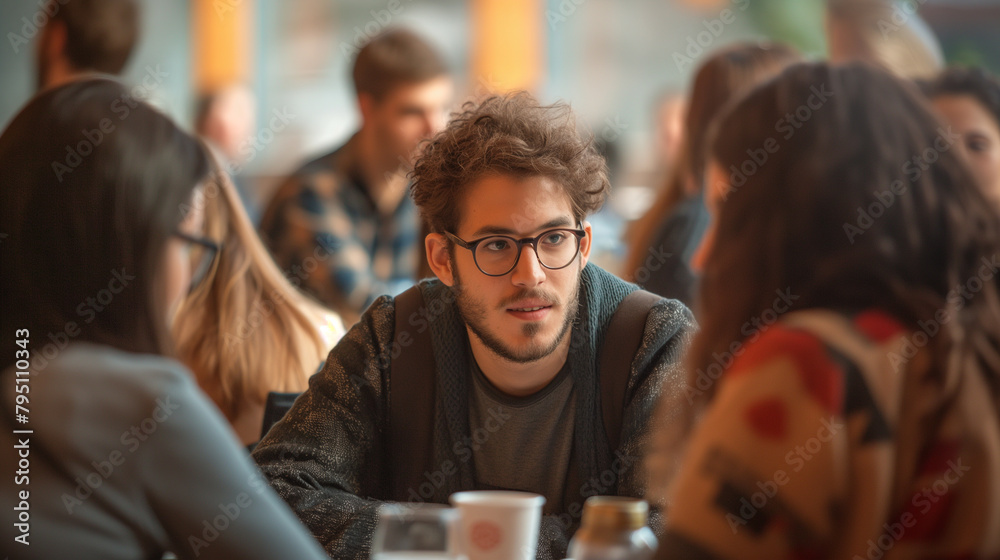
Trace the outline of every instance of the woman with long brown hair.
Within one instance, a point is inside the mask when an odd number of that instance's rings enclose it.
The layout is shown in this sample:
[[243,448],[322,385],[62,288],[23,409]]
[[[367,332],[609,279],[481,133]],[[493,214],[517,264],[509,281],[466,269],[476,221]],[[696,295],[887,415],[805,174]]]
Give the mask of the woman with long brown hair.
[[[746,43],[730,46],[718,51],[702,64],[696,74],[689,97],[685,121],[685,133],[675,165],[665,185],[646,214],[631,227],[628,236],[629,252],[622,270],[622,278],[639,283],[646,289],[663,296],[679,299],[689,305],[693,304],[696,279],[690,267],[690,262],[708,223],[702,193],[706,155],[705,139],[711,120],[729,100],[792,63],[800,61],[800,56],[789,46],[770,43]],[[664,263],[658,255],[669,254]]]
[[[245,445],[256,443],[261,437],[267,396],[269,392],[297,393],[305,390],[310,375],[316,372],[329,351],[344,334],[344,328],[338,316],[302,294],[278,268],[258,237],[229,177],[215,164],[199,203],[204,210],[204,229],[208,237],[219,241],[219,252],[215,265],[181,302],[172,326],[178,356],[194,373],[200,386],[221,409]],[[301,263],[302,267],[319,266],[323,263]]]
[[40,93],[13,119],[0,138],[0,230],[9,236],[2,243],[3,357],[0,361],[0,412],[5,426],[0,439],[9,467],[18,462],[23,472],[16,477],[11,469],[0,484],[0,506],[6,512],[0,531],[5,548],[20,558],[162,558],[167,550],[182,558],[325,558],[321,548],[259,474],[218,413],[174,356],[168,321],[183,294],[212,260],[212,242],[203,236],[200,210],[192,204],[209,172],[208,157],[200,143],[151,106],[130,97],[128,88],[112,79],[81,79]]
[[[687,402],[663,403],[662,415],[689,408],[676,425],[692,428],[676,478],[669,467],[679,439],[662,432],[649,469],[654,480],[671,482],[662,557],[721,558],[874,558],[995,557],[1000,551],[1000,295],[996,277],[1000,263],[1000,222],[928,106],[914,87],[870,66],[811,64],[794,66],[729,108],[712,129],[708,205],[714,216],[702,276],[700,329],[690,351]],[[748,150],[766,150],[767,160],[748,165]],[[745,182],[733,181],[732,168],[744,170]],[[797,120],[785,135],[775,132],[792,118]]]

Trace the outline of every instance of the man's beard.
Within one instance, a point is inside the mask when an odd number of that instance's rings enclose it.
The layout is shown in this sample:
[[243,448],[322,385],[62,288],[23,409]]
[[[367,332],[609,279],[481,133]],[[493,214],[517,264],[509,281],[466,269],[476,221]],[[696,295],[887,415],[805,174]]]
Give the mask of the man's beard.
[[[481,302],[474,301],[465,290],[457,271],[457,267],[453,267],[454,272],[454,289],[456,294],[456,305],[460,315],[465,323],[487,348],[506,361],[520,364],[533,362],[552,354],[564,340],[577,316],[579,305],[578,299],[580,283],[582,278],[582,269],[573,292],[565,305],[566,313],[558,334],[551,344],[543,347],[533,344],[520,351],[511,347],[507,343],[490,331],[487,325],[487,310]],[[519,292],[507,301],[513,301],[538,297],[544,297],[539,291],[526,289]],[[527,337],[534,336],[543,326],[536,322],[527,322],[522,327],[522,334]]]

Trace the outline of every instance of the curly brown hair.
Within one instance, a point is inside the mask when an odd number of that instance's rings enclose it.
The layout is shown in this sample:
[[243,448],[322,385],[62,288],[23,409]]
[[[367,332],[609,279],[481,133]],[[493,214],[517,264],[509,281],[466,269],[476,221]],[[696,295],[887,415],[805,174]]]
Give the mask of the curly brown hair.
[[610,189],[606,162],[596,150],[591,137],[582,137],[577,130],[575,118],[569,105],[562,102],[547,106],[540,105],[528,92],[518,92],[489,97],[478,105],[469,101],[459,113],[454,114],[448,126],[426,144],[411,173],[413,199],[431,232],[455,231],[459,223],[463,189],[481,177],[497,174],[519,177],[544,176],[558,183],[569,196],[574,216],[579,221],[601,207]]

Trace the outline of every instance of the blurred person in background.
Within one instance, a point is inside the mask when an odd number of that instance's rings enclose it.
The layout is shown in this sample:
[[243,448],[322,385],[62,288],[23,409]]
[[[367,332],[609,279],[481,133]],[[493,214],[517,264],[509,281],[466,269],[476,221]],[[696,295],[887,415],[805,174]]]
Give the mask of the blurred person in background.
[[82,74],[90,73],[121,74],[138,40],[140,33],[140,11],[136,0],[46,0],[46,12],[52,14],[48,23],[41,32],[36,51],[37,73],[37,85],[39,90],[61,84]]
[[915,11],[920,2],[898,2],[894,0],[827,0],[825,26],[830,62],[837,64],[853,61],[865,61],[879,65],[901,77],[909,79],[930,79],[944,67],[944,58],[940,44],[933,32]]
[[259,202],[254,191],[243,173],[243,166],[248,163],[247,156],[251,148],[250,141],[255,133],[256,119],[256,99],[253,93],[247,86],[240,84],[233,84],[206,93],[199,99],[195,123],[195,131],[213,150],[215,156],[229,176],[249,217],[252,224],[256,225],[259,220]]
[[301,294],[281,273],[257,236],[226,173],[216,168],[209,178],[202,198],[204,214],[204,236],[218,241],[219,249],[214,265],[181,301],[172,325],[177,357],[194,372],[199,385],[223,412],[244,445],[250,445],[260,440],[268,392],[299,393],[306,389],[309,376],[316,372],[329,351],[345,333],[339,317]]
[[[670,419],[658,428],[649,462],[650,498],[667,502],[666,536],[661,540],[659,558],[993,558],[1000,555],[1000,385],[1000,222],[956,150],[949,150],[938,120],[914,86],[868,64],[831,65],[797,64],[735,104],[712,126],[707,190],[713,220],[703,272],[698,332],[688,356],[689,385],[683,400],[661,402],[659,413]],[[746,160],[748,147],[762,146],[773,135],[774,123],[803,106],[814,106],[824,88],[828,98],[744,185],[731,184],[728,168]],[[900,166],[918,154],[937,154],[918,174]],[[671,474],[677,457],[682,457],[676,477]]]
[[996,208],[1000,211],[1000,80],[982,68],[948,68],[935,79],[923,85],[924,91],[945,124],[962,137],[958,145],[959,151],[965,156],[976,179]]
[[524,92],[489,98],[479,105],[468,104],[428,145],[414,167],[413,197],[432,232],[424,241],[436,279],[423,281],[396,297],[380,297],[333,350],[307,390],[253,451],[263,473],[336,559],[367,559],[380,500],[445,503],[452,493],[465,490],[516,490],[546,496],[537,551],[542,560],[563,559],[586,498],[595,493],[641,497],[645,482],[638,457],[644,453],[650,415],[660,393],[679,389],[684,376],[678,365],[694,325],[690,312],[680,303],[640,291],[589,262],[593,232],[586,218],[601,206],[610,188],[604,160],[577,130],[575,116],[564,103],[544,107]]
[[657,153],[664,163],[672,166],[679,154],[684,134],[684,117],[687,111],[688,100],[682,93],[672,93],[662,96],[656,112],[656,141]]
[[688,108],[688,101],[683,93],[669,93],[661,96],[655,109],[654,142],[655,149],[657,186],[665,185],[670,172],[678,162],[685,133],[685,118]]
[[358,52],[352,74],[363,125],[344,146],[303,166],[279,188],[264,213],[261,224],[262,235],[279,266],[287,271],[311,258],[319,261],[302,286],[324,304],[337,311],[350,326],[367,306],[380,294],[398,294],[415,282],[420,227],[415,208],[407,193],[406,172],[410,169],[416,145],[443,128],[454,91],[445,62],[429,43],[409,30],[393,28],[375,37]]
[[[262,479],[216,409],[196,385],[190,372],[172,357],[169,317],[205,265],[192,263],[192,248],[213,245],[204,237],[195,193],[209,173],[208,156],[201,144],[145,102],[136,102],[127,118],[121,119],[110,108],[129,90],[120,83],[103,78],[78,80],[48,89],[34,97],[0,136],[0,228],[5,234],[2,266],[4,357],[0,365],[0,409],[7,428],[32,430],[28,436],[0,430],[5,465],[15,465],[15,451],[31,462],[20,483],[14,475],[0,483],[0,505],[5,513],[0,531],[6,549],[19,558],[95,558],[108,559],[161,558],[167,550],[182,558],[326,558],[319,546]],[[91,148],[56,176],[54,162],[68,161],[67,146],[73,151],[88,142]],[[30,523],[22,530],[12,519],[20,502],[30,503]],[[15,425],[14,397],[30,396],[24,423]],[[30,360],[30,378],[19,375],[15,360]],[[211,250],[197,257],[202,264],[213,259]]]
[[640,284],[646,289],[662,296],[681,300],[691,307],[694,303],[698,278],[691,268],[691,261],[708,225],[709,220],[703,197],[704,171],[707,160],[705,138],[711,121],[727,103],[754,86],[772,76],[788,65],[800,60],[800,56],[790,47],[781,44],[749,43],[730,46],[713,53],[698,69],[691,87],[684,127],[685,133],[677,160],[666,185],[658,194],[649,211],[632,226],[628,254],[623,270],[623,277]]

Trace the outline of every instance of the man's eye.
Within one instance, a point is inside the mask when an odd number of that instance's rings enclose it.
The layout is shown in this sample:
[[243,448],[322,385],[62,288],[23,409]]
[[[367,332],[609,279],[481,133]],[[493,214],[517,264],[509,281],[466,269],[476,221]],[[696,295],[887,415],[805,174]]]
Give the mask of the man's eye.
[[507,240],[500,239],[496,240],[491,240],[484,243],[487,250],[494,251],[501,251],[505,250],[509,247],[509,243]]
[[974,138],[972,139],[968,139],[966,142],[967,149],[971,152],[980,153],[987,151],[989,147],[988,141],[978,138]]
[[566,234],[561,232],[554,232],[547,235],[543,238],[543,243],[550,245],[556,245],[560,244],[566,240]]

